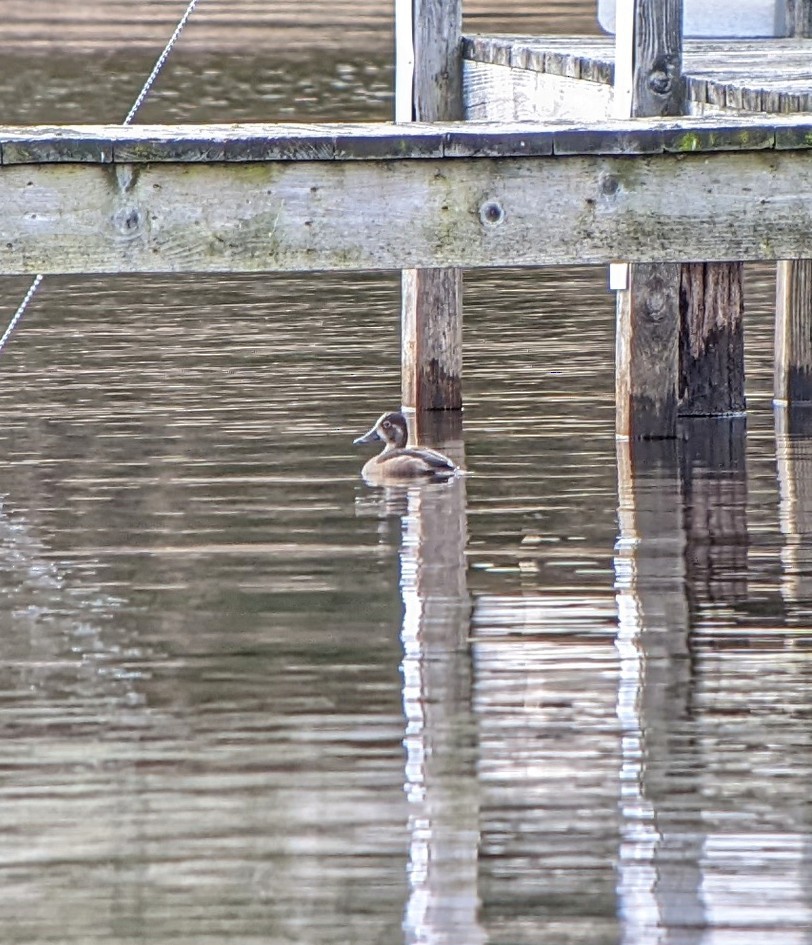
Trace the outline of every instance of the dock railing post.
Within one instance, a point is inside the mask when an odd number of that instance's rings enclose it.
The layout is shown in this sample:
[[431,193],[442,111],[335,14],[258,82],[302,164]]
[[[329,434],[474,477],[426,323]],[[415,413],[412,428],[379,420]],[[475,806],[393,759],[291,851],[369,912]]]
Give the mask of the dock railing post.
[[[417,410],[456,410],[462,407],[461,379],[462,369],[462,275],[459,269],[432,269],[428,270],[404,270],[402,276],[402,406]],[[462,0],[396,0],[396,121],[435,121],[460,120],[463,116],[462,93]]]
[[789,35],[796,37],[812,37],[812,0],[787,0],[788,6],[788,29]]
[[[675,437],[678,404],[679,264],[637,264],[628,266],[626,287],[617,294],[616,383],[616,435],[626,438]],[[615,108],[616,117],[647,117],[680,115],[684,107],[684,85],[682,73],[682,0],[618,0],[616,11]]]
[[[779,262],[777,266],[774,396],[777,403],[812,403],[812,259],[794,259]],[[788,23],[790,35],[797,37],[812,37],[812,0],[788,0]]]

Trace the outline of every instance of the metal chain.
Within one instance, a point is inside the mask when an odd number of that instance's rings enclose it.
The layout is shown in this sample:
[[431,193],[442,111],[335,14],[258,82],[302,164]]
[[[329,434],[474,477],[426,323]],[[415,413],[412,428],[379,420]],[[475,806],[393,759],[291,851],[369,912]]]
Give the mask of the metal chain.
[[[133,104],[122,123],[123,127],[129,125],[143,104],[168,58],[178,41],[189,19],[201,0],[190,0],[186,9],[169,40],[155,63],[151,72]],[[0,339],[0,354],[2,352],[23,315],[36,293],[44,278],[43,274],[37,274],[34,279]]]
[[143,103],[177,42],[182,32],[200,0],[190,0],[185,12],[179,21],[173,33],[155,64],[150,74],[122,124],[126,126],[130,124]]

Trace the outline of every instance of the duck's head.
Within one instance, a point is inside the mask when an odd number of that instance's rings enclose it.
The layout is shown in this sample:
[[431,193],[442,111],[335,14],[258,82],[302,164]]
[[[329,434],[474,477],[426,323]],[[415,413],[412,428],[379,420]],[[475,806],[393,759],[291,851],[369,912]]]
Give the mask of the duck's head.
[[353,440],[354,445],[369,443],[378,440],[384,441],[389,448],[405,448],[408,440],[408,428],[406,419],[401,412],[389,412],[381,415],[372,428],[365,434]]

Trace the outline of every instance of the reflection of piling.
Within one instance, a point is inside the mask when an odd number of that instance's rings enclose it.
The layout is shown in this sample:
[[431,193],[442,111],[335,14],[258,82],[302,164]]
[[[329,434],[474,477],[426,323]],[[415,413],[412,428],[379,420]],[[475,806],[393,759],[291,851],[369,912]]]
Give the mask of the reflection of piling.
[[[401,557],[401,589],[404,607],[402,631],[406,766],[404,784],[410,811],[409,899],[404,920],[407,942],[428,942],[446,945],[461,942],[476,944],[485,941],[478,923],[478,895],[479,805],[475,769],[475,736],[471,711],[471,667],[469,649],[470,604],[467,591],[465,557],[467,531],[465,479],[460,476],[445,483],[421,483],[395,488],[405,493],[408,507],[404,515]],[[411,426],[422,444],[431,442],[418,421]],[[448,450],[449,442],[437,429],[433,444]]]
[[615,562],[619,621],[618,643],[621,665],[617,710],[622,732],[622,762],[620,778],[621,841],[618,890],[625,942],[655,939],[659,928],[678,929],[699,941],[706,926],[703,865],[705,838],[700,832],[686,830],[684,818],[674,803],[673,784],[679,779],[681,794],[700,791],[698,779],[702,766],[692,727],[695,664],[692,638],[706,610],[732,606],[746,594],[747,537],[746,503],[745,420],[736,418],[685,422],[683,441],[618,441],[619,518],[620,531]]
[[780,494],[780,526],[783,538],[781,555],[783,567],[781,591],[786,604],[795,606],[787,610],[797,609],[799,603],[812,601],[812,593],[806,577],[812,565],[812,406],[789,408],[778,405],[775,410],[776,453]]
[[686,538],[686,574],[689,599],[694,623],[700,620],[703,608],[728,609],[745,600],[747,592],[748,537],[747,528],[747,483],[745,449],[746,423],[743,417],[682,421],[686,437],[680,444],[680,467],[683,489]]

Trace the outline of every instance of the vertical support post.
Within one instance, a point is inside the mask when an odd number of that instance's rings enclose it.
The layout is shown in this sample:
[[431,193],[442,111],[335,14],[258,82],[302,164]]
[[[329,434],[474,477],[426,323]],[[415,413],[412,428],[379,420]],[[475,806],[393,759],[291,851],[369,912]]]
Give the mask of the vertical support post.
[[745,410],[744,375],[743,295],[743,265],[738,262],[728,263],[691,263],[682,265],[680,287],[680,354],[679,415],[687,417],[708,417],[741,413]]
[[[696,263],[629,267],[626,290],[618,294],[617,432],[620,437],[649,438],[676,436],[677,415],[708,416],[738,412],[745,408],[744,391],[742,264],[736,263]],[[628,108],[633,117],[683,114],[685,102],[682,74],[682,3],[678,0],[627,0],[617,21],[616,85],[615,90],[616,113]]]
[[788,32],[790,36],[799,37],[812,37],[812,0],[787,0],[787,18]]
[[784,404],[796,404],[812,401],[812,260],[808,259],[779,261],[777,268],[774,394],[776,402]]
[[[777,270],[774,396],[778,403],[797,403],[812,402],[812,259],[797,259],[778,262]],[[812,37],[812,0],[788,0],[788,32],[794,37]]]
[[[462,273],[456,269],[404,270],[402,276],[402,404],[416,411],[461,409],[462,337]],[[400,58],[396,72],[397,120],[437,121],[461,120],[463,116],[461,44],[462,16],[461,0],[397,0],[396,47],[401,57],[412,48],[414,64],[410,90],[402,87],[410,81],[410,71]],[[407,115],[407,96],[412,101]]]
[[[678,392],[679,264],[645,264],[629,266],[626,289],[617,293],[616,397],[617,411],[616,432],[619,437],[639,439],[676,436]],[[615,115],[622,117],[656,117],[682,114],[684,105],[684,85],[682,73],[682,0],[618,0],[616,19]]]

